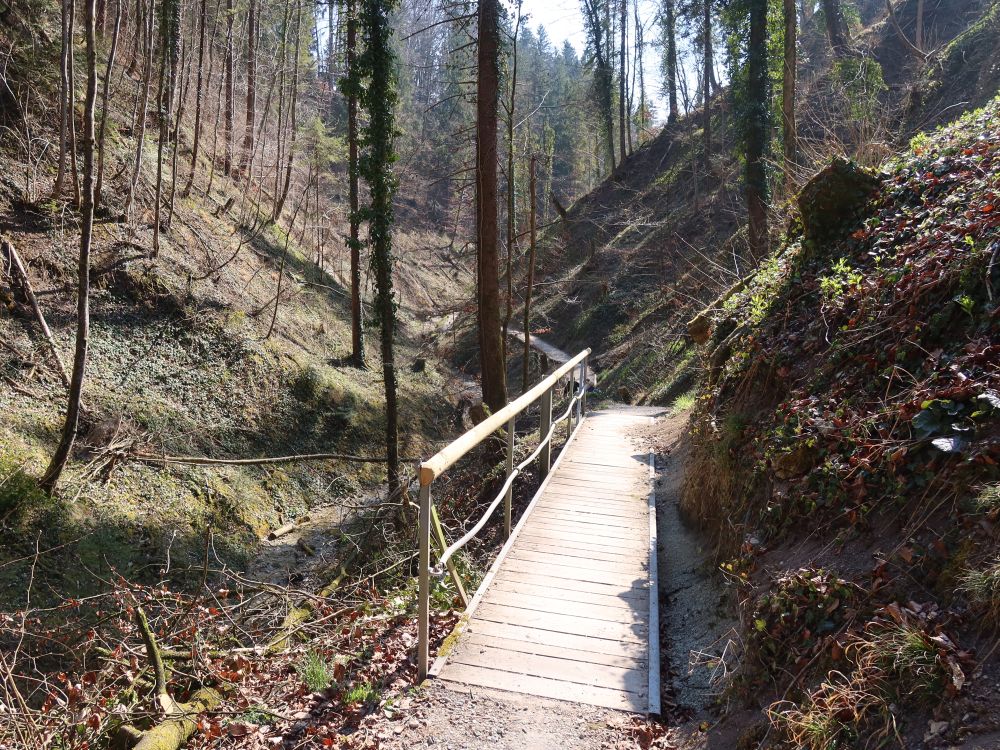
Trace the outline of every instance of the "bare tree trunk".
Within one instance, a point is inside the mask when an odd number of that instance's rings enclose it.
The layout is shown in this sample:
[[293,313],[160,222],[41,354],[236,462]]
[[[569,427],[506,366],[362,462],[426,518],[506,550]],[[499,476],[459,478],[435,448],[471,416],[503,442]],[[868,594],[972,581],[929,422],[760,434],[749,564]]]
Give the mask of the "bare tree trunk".
[[363,329],[364,317],[361,289],[362,284],[360,252],[363,244],[360,238],[358,101],[360,84],[357,56],[358,19],[357,0],[346,0],[346,30],[347,34],[346,51],[347,75],[348,137],[349,209],[350,235],[348,241],[350,260],[352,326],[352,358],[356,367],[365,368],[366,362]]
[[122,8],[124,0],[117,0],[113,34],[106,68],[102,96],[102,111],[98,139],[97,174],[94,195],[95,210],[99,206],[102,195],[105,148],[105,137],[109,111],[110,85],[119,41],[122,16]]
[[514,40],[511,51],[512,59],[510,81],[510,94],[506,108],[507,150],[506,223],[506,247],[505,274],[506,297],[501,339],[502,359],[506,364],[507,358],[507,340],[510,322],[513,314],[513,259],[517,244],[516,227],[515,123],[516,107],[516,96],[518,81],[518,65],[517,42],[520,33],[521,13],[521,0],[517,1],[517,15],[513,36]]
[[301,47],[301,5],[296,3],[296,37],[294,49],[292,87],[290,106],[290,141],[287,148],[287,158],[285,168],[284,182],[280,197],[275,207],[273,218],[276,222],[279,218],[290,188],[294,159],[294,154],[297,131],[297,119],[296,114],[298,94],[299,72],[299,65],[298,61]]
[[50,493],[55,489],[69,457],[78,429],[89,341],[90,256],[94,214],[94,185],[95,113],[97,93],[95,0],[84,0],[84,16],[87,68],[87,81],[84,110],[83,150],[84,154],[83,190],[81,208],[81,230],[78,269],[78,297],[76,345],[73,369],[68,396],[67,413],[61,438],[48,467],[40,482],[40,486]]
[[666,57],[666,68],[665,72],[667,80],[668,102],[669,109],[668,116],[668,125],[676,122],[679,118],[678,95],[678,80],[676,34],[676,21],[675,0],[664,0],[664,13]]
[[249,0],[247,15],[248,22],[247,37],[247,83],[246,106],[246,119],[240,166],[238,170],[238,177],[242,177],[244,172],[249,169],[250,161],[254,146],[254,130],[256,119],[256,57],[257,35],[257,9],[256,0]]
[[784,175],[786,192],[791,192],[794,176],[793,172],[797,159],[797,135],[795,111],[797,63],[797,13],[796,0],[783,0],[784,44],[782,91],[783,157]]
[[918,0],[917,4],[915,22],[915,47],[922,52],[925,48],[924,33],[924,18],[925,0]]
[[191,192],[197,168],[201,133],[204,79],[204,58],[206,42],[207,16],[207,0],[201,0],[199,16],[199,38],[196,86],[195,116],[191,160],[191,171],[187,182],[182,191],[182,197],[187,197]]
[[74,206],[81,207],[81,189],[78,163],[75,112],[75,57],[73,53],[73,47],[75,32],[75,0],[67,0],[69,5],[68,36],[69,45],[68,82],[69,148],[70,161],[73,184]]
[[499,0],[481,0],[479,4],[477,69],[478,73],[477,89],[476,190],[476,218],[478,257],[478,312],[480,357],[483,399],[491,411],[496,412],[506,405],[506,373],[501,336],[499,280],[497,166],[497,142],[499,75],[498,63],[499,45]]
[[60,70],[60,98],[59,109],[60,131],[58,169],[52,195],[57,199],[62,195],[67,153],[68,123],[71,117],[71,108],[69,92],[69,60],[72,50],[72,41],[69,36],[69,6],[74,0],[63,0],[61,7],[61,47]]
[[712,146],[711,119],[710,106],[713,62],[712,57],[712,34],[711,11],[711,0],[703,0],[704,66],[703,89],[704,114],[703,129],[704,151],[704,163],[707,171],[710,167],[710,162]]
[[626,111],[628,104],[626,94],[627,72],[627,0],[620,0],[619,7],[620,40],[619,53],[619,161],[623,163],[627,156],[626,133],[628,122]]
[[528,390],[530,352],[530,309],[533,290],[537,235],[536,224],[536,156],[532,155],[530,160],[529,175],[530,209],[529,217],[530,229],[530,237],[527,284],[525,294],[523,325],[524,343],[522,369],[522,394]]
[[145,61],[145,66],[141,97],[142,102],[140,118],[137,125],[136,154],[132,176],[123,211],[128,212],[133,201],[141,169],[147,119],[149,95],[151,86],[153,63],[153,49],[154,1],[150,0],[146,18],[146,46],[144,51]]
[[234,47],[235,43],[234,32],[235,11],[234,0],[226,0],[227,30],[227,35],[225,65],[225,115],[224,119],[225,139],[224,174],[230,177],[233,169],[235,112]]

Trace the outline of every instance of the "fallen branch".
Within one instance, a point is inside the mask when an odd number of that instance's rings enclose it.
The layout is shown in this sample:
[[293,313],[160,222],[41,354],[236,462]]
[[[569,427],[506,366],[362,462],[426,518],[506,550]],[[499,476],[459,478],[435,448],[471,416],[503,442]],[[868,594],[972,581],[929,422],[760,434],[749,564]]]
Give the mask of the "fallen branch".
[[5,238],[0,237],[0,248],[8,256],[10,263],[16,274],[20,285],[34,312],[57,366],[58,372],[65,387],[70,388],[70,380],[64,363],[60,355],[53,336],[40,307],[26,270],[13,244]]
[[[296,462],[337,460],[360,463],[386,463],[388,459],[377,457],[367,457],[344,454],[327,453],[290,455],[286,456],[239,459],[220,459],[204,457],[159,455],[138,452],[131,455],[135,460],[146,463],[155,464],[214,465],[259,465]],[[420,459],[402,458],[401,462],[413,462]]]
[[170,696],[166,686],[166,670],[161,652],[143,610],[136,607],[136,621],[144,642],[148,658],[154,673],[154,689],[158,702],[167,718],[144,733],[130,726],[121,726],[115,741],[114,746],[134,750],[178,750],[194,733],[198,726],[197,715],[214,708],[221,703],[222,695],[212,688],[202,688],[194,692],[187,703],[178,703]]

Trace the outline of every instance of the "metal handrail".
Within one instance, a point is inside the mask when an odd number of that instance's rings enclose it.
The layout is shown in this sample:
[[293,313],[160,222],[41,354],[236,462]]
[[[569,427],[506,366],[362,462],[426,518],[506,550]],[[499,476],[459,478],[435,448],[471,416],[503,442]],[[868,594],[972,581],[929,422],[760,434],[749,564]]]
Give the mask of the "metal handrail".
[[[551,463],[551,443],[557,424],[569,418],[569,434],[573,433],[574,408],[581,424],[586,412],[588,348],[577,355],[512,402],[458,438],[420,466],[419,565],[418,609],[418,671],[421,681],[427,676],[429,659],[429,604],[431,575],[441,575],[455,553],[479,533],[498,506],[502,498],[505,502],[504,534],[509,538],[511,530],[512,483],[528,464],[539,457],[541,477],[547,476]],[[442,551],[438,564],[432,568],[430,564],[430,540],[433,512],[430,492],[433,481],[470,451],[506,425],[507,431],[507,478],[500,492],[474,527],[459,540]],[[531,455],[515,467],[513,460],[516,417],[536,402],[541,401],[540,438],[539,445]],[[552,395],[556,384],[578,367],[580,387],[573,395],[565,413],[552,420]],[[439,543],[443,537],[438,530]]]

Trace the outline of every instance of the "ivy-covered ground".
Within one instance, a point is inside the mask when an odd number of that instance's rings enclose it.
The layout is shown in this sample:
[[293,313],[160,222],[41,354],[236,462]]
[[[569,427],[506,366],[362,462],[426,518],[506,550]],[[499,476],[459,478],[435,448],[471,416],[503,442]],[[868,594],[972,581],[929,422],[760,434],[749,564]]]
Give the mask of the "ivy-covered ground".
[[870,174],[843,162],[828,168],[805,188],[781,249],[750,282],[714,311],[714,331],[704,353],[710,379],[698,400],[684,505],[687,512],[716,531],[724,568],[739,589],[744,622],[742,660],[727,697],[762,710],[745,739],[766,745],[824,749],[856,746],[943,747],[1000,730],[995,649],[1000,631],[1000,469],[1000,103],[998,99],[945,128],[913,139],[908,150]]

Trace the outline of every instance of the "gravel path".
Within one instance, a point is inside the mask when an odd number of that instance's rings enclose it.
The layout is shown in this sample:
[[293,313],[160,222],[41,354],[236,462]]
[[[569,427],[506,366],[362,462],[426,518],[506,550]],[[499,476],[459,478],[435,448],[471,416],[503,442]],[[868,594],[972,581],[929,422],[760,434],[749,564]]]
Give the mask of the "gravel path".
[[391,750],[408,750],[412,748],[434,748],[438,750],[475,750],[486,747],[502,750],[554,750],[558,748],[570,748],[582,750],[613,750],[636,747],[635,724],[630,714],[573,703],[476,688],[458,690],[439,681],[432,681],[426,691],[425,698],[408,718],[393,728],[394,737],[383,739],[382,747]]

